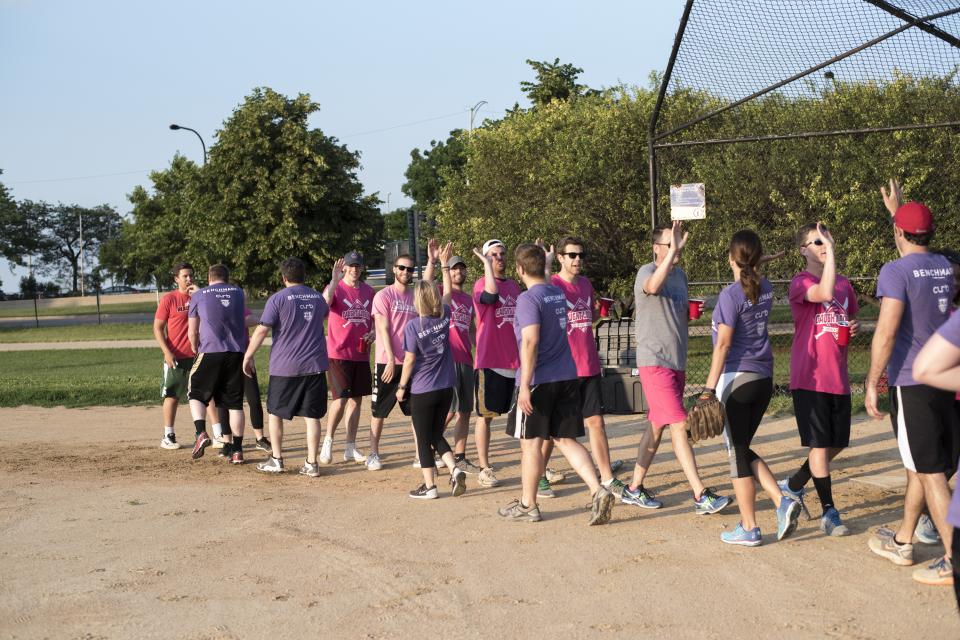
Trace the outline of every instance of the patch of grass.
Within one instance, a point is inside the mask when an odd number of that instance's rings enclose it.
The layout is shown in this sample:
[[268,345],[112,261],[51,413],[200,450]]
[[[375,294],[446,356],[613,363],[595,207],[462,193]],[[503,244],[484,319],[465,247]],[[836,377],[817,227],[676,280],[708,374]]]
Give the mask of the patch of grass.
[[[147,405],[159,405],[160,395],[162,361],[159,349],[134,349],[29,351],[3,353],[0,359],[0,407],[27,405],[50,407],[61,406],[71,407]],[[264,347],[258,352],[256,360],[261,392],[265,393],[268,374],[269,347]]]
[[[84,304],[80,306],[56,307],[46,307],[40,306],[37,311],[38,317],[54,317],[78,315],[82,316],[97,315],[96,299],[88,297],[83,300]],[[157,310],[156,300],[128,303],[102,304],[99,313],[104,314],[147,313],[152,314]],[[13,305],[5,303],[0,303],[0,318],[31,318],[35,317],[33,305]],[[262,310],[265,304],[266,299],[252,299],[247,303],[250,309],[258,311]]]
[[93,324],[58,327],[18,328],[0,328],[0,343],[63,342],[78,341],[126,340],[153,339],[152,325],[144,323],[118,323],[98,325]]

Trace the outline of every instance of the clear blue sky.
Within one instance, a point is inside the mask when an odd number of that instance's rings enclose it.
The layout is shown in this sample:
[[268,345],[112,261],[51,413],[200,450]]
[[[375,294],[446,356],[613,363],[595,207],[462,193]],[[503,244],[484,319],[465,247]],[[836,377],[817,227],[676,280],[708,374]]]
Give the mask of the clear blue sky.
[[[580,81],[595,88],[621,83],[645,85],[650,71],[664,68],[683,6],[683,0],[487,2],[243,2],[0,0],[0,176],[16,198],[93,205],[108,202],[125,215],[131,209],[126,196],[136,184],[148,185],[148,171],[165,167],[177,151],[201,162],[200,144],[192,133],[167,130],[172,121],[198,130],[210,146],[221,123],[255,86],[267,86],[288,95],[306,92],[322,107],[311,123],[361,153],[364,190],[390,199],[391,208],[408,204],[400,190],[410,151],[469,123],[468,107],[483,99],[489,103],[479,115],[496,118],[516,102],[526,104],[518,82],[533,78],[525,59],[567,61],[585,69]],[[8,267],[0,268],[5,291],[16,289]]]

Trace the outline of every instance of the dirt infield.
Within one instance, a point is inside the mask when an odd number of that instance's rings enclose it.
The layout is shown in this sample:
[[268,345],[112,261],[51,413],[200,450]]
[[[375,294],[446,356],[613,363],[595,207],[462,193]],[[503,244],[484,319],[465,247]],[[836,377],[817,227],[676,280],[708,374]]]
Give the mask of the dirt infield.
[[[960,625],[951,590],[914,585],[908,568],[899,568],[867,551],[869,530],[899,519],[900,490],[879,487],[901,474],[887,423],[860,422],[854,426],[852,452],[840,460],[834,492],[854,535],[828,540],[803,518],[797,536],[777,544],[773,511],[767,500],[758,514],[766,545],[752,550],[721,545],[718,532],[737,523],[736,507],[714,516],[696,516],[670,446],[665,442],[648,485],[667,503],[659,512],[617,505],[611,526],[587,528],[586,489],[573,479],[557,486],[558,498],[541,502],[545,520],[540,525],[499,522],[494,509],[518,494],[518,450],[496,421],[492,456],[504,486],[478,490],[471,475],[466,496],[417,503],[404,496],[418,482],[408,428],[395,419],[385,431],[384,470],[375,474],[343,462],[325,468],[318,480],[299,476],[264,477],[250,464],[232,468],[210,453],[195,463],[187,450],[159,450],[159,408],[0,409],[0,532],[0,638],[283,638],[317,634],[324,638],[666,637],[675,638],[960,638]],[[756,447],[781,477],[795,466],[799,453],[793,421],[788,419],[761,425]],[[697,449],[707,483],[730,493],[725,453],[717,441]],[[614,455],[633,461],[638,430],[636,418],[616,417],[610,427]],[[288,469],[299,468],[304,444],[302,421],[290,427]],[[917,544],[917,561],[930,561],[938,549]],[[185,441],[193,429],[182,410],[177,431]],[[246,459],[256,462],[267,455],[250,450]],[[343,451],[340,433],[334,454]]]

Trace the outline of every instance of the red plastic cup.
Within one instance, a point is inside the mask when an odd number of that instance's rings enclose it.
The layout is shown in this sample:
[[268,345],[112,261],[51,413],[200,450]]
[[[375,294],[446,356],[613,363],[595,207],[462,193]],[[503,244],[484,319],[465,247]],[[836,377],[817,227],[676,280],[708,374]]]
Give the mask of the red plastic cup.
[[359,353],[367,353],[368,344],[364,337],[360,337],[358,344],[358,349]]
[[614,301],[613,299],[600,297],[599,299],[600,311],[600,317],[605,318],[609,317],[610,309]]
[[850,334],[850,329],[849,325],[838,325],[837,330],[837,344],[840,346],[846,346],[849,344]]
[[703,305],[705,301],[701,299],[689,299],[689,317],[692,321],[700,318],[702,314],[701,310]]

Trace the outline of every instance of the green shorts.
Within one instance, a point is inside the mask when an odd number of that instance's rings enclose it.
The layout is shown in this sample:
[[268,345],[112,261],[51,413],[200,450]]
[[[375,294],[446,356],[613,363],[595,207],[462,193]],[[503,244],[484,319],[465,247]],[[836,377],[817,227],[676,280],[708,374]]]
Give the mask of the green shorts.
[[187,396],[190,373],[193,363],[193,358],[184,358],[186,359],[176,360],[176,367],[170,368],[164,361],[161,394],[161,398],[175,398],[181,401],[185,400]]

